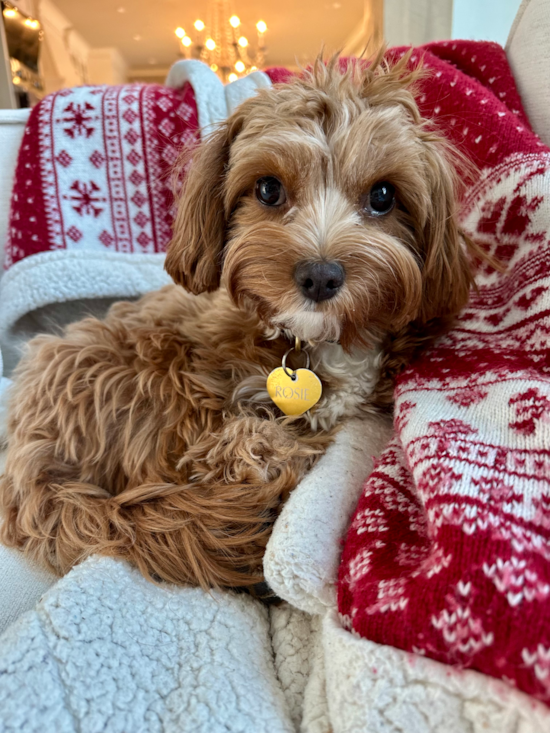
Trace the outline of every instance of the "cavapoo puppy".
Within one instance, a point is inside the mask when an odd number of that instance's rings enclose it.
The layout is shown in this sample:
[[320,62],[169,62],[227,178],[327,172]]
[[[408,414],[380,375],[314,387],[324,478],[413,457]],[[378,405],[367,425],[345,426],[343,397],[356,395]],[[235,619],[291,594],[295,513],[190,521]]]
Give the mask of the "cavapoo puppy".
[[[165,266],[175,283],[132,303],[116,303],[102,322],[91,317],[68,327],[63,336],[39,336],[32,341],[16,375],[11,402],[9,447],[5,473],[1,480],[2,541],[62,574],[94,552],[132,561],[146,577],[204,586],[249,586],[262,580],[263,552],[280,505],[320,455],[343,420],[389,406],[392,376],[424,345],[444,330],[466,302],[472,282],[470,243],[460,236],[456,217],[458,178],[454,151],[429,122],[421,118],[411,88],[420,72],[407,70],[407,58],[390,68],[380,55],[369,65],[319,61],[292,82],[264,89],[243,104],[195,149],[181,198]],[[302,416],[285,416],[266,392],[266,378],[287,356],[286,375],[296,381],[296,369],[309,365],[323,385],[320,401]]]

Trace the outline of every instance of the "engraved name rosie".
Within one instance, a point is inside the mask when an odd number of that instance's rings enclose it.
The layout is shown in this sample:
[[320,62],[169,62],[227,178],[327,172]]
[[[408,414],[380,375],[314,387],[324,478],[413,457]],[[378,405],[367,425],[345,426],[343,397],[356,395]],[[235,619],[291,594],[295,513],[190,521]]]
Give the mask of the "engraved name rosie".
[[288,416],[296,416],[301,415],[317,404],[322,394],[322,384],[316,374],[308,369],[299,369],[292,373],[288,373],[283,367],[278,367],[269,374],[266,384],[268,394],[277,406]]
[[277,385],[275,391],[275,397],[283,398],[288,400],[291,399],[310,400],[310,390],[306,388],[295,388],[288,386]]

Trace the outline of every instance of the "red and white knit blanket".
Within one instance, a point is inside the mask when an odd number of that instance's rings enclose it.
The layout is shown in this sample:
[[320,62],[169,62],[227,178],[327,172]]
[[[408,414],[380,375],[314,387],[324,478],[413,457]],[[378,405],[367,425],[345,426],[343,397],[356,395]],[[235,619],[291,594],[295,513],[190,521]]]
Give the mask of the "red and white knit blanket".
[[481,169],[481,175],[467,194],[462,211],[462,225],[478,243],[508,266],[503,275],[485,267],[477,277],[478,289],[454,330],[408,369],[397,383],[395,417],[396,434],[366,484],[345,543],[339,581],[339,610],[344,626],[362,636],[447,663],[475,669],[503,680],[549,704],[550,695],[550,152],[529,128],[503,50],[494,44],[448,42],[426,46],[425,63],[434,73],[421,92],[422,107]]
[[173,218],[170,171],[182,146],[196,138],[197,118],[193,91],[188,85],[180,91],[154,85],[135,85],[121,87],[83,87],[63,90],[47,97],[33,112],[28,123],[18,163],[5,265],[8,269],[22,258],[41,252],[77,249],[84,238],[86,248],[95,247],[98,251],[155,253],[164,251],[170,237]]
[[51,303],[98,297],[135,296],[167,282],[162,272],[163,255],[170,237],[173,218],[171,170],[182,146],[193,142],[197,136],[198,122],[194,91],[189,84],[180,89],[149,85],[133,84],[119,87],[82,87],[62,90],[47,97],[32,111],[24,133],[15,174],[4,266],[6,271],[0,284],[0,330],[6,330],[28,311]]

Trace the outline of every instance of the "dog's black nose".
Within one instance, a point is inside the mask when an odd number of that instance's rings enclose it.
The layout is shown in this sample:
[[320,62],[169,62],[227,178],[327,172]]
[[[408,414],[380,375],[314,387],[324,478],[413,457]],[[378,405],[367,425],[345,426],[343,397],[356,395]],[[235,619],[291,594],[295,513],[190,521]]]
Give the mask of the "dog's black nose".
[[297,265],[294,275],[295,280],[301,291],[306,297],[316,302],[319,302],[330,299],[336,295],[344,283],[345,277],[345,273],[343,267],[336,262],[327,262],[320,261],[316,262],[304,262]]

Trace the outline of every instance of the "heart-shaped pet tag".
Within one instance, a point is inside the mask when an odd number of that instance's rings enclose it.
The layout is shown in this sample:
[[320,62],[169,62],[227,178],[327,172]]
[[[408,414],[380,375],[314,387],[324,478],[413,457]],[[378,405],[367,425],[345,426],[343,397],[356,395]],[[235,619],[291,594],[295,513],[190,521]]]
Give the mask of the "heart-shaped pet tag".
[[288,416],[298,416],[310,409],[320,400],[322,393],[322,383],[315,373],[306,368],[300,368],[295,371],[279,367],[271,372],[267,379],[267,391],[274,403]]

